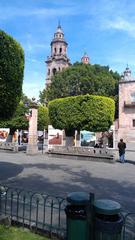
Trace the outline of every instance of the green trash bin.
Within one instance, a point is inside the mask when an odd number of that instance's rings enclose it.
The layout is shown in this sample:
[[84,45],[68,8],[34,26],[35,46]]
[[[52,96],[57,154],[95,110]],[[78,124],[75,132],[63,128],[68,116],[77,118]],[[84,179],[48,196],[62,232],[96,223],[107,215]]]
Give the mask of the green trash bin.
[[88,232],[89,230],[87,218],[87,206],[89,205],[90,199],[89,194],[88,194],[84,192],[71,192],[67,197],[67,201],[68,203],[65,209],[66,214],[67,218],[67,240],[88,240],[89,232]]
[[124,223],[123,218],[120,213],[121,209],[121,208],[120,204],[114,201],[107,199],[99,199],[101,200],[97,200],[94,202],[95,220],[94,224],[95,228],[95,240],[121,240],[122,231],[123,223]]

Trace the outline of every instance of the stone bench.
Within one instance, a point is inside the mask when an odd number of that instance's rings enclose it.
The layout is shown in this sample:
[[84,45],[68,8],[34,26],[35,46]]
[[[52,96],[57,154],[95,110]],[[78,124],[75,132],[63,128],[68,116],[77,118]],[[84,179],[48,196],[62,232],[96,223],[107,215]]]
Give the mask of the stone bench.
[[14,143],[12,143],[0,142],[0,150],[1,150],[7,151],[18,152],[18,146]]

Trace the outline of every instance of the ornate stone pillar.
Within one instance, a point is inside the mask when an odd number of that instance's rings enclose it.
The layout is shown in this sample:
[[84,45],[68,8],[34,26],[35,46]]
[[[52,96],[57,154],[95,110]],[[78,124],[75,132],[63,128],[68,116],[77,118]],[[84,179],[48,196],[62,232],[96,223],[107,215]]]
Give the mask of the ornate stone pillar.
[[35,105],[33,105],[31,111],[31,116],[29,120],[29,134],[28,143],[27,150],[27,154],[32,155],[36,154],[38,153],[37,138],[37,119],[38,113],[37,106]]

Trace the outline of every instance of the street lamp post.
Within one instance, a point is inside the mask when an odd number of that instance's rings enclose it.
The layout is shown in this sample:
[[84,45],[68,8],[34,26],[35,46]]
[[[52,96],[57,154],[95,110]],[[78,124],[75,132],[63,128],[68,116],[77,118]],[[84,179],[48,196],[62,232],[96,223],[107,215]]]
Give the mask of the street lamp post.
[[32,98],[31,113],[31,115],[29,119],[29,134],[28,143],[27,150],[27,154],[32,155],[37,154],[38,152],[37,137],[37,119],[38,115],[37,104],[35,101],[35,98]]

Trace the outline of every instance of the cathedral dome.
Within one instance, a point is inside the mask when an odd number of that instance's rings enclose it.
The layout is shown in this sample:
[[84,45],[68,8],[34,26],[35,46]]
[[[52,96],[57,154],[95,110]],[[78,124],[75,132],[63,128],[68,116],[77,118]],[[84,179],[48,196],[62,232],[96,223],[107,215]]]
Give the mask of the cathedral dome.
[[85,64],[89,64],[89,57],[86,52],[85,52],[82,58],[81,57],[81,62]]
[[64,34],[60,24],[58,24],[56,31],[54,34],[54,37],[51,43],[51,45],[57,42],[61,42],[65,44],[66,46],[67,44],[67,43],[64,38]]
[[119,81],[132,81],[133,79],[131,75],[131,71],[129,67],[128,68],[128,64],[127,66],[122,76],[121,75],[121,80]]
[[56,33],[62,33],[63,35],[63,32],[61,27],[60,24],[57,28]]

